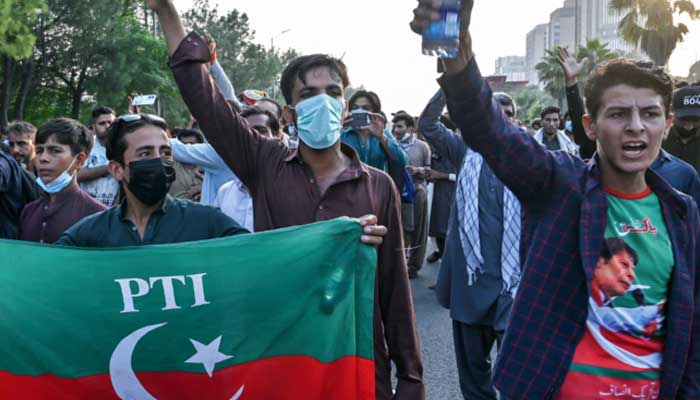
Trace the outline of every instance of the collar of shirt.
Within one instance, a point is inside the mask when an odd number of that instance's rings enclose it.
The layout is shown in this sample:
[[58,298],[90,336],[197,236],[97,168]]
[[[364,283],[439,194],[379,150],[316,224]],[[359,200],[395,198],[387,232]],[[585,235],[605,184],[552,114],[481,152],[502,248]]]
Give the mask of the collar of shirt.
[[[170,195],[166,195],[165,199],[162,205],[159,209],[154,211],[153,215],[162,215],[167,214],[168,207],[172,206],[174,200]],[[120,222],[131,222],[127,218],[127,200],[124,200],[120,205],[117,211],[117,216]]]
[[[358,154],[352,147],[341,142],[341,151],[350,158],[351,164],[349,168],[340,175],[342,176],[349,174],[358,177],[365,175],[369,176],[369,173],[365,165],[361,161]],[[288,163],[296,161],[301,164],[305,164],[299,149],[296,149],[290,153],[284,161]]]
[[[650,167],[647,171],[645,177],[647,183],[654,193],[670,205],[675,213],[683,219],[685,219],[689,211],[688,206],[683,199],[681,195],[656,172]],[[585,188],[586,193],[590,192],[597,187],[603,185],[602,181],[602,177],[599,166],[599,155],[596,153],[588,163],[587,168],[587,176]],[[670,160],[668,153],[665,153],[665,157]]]

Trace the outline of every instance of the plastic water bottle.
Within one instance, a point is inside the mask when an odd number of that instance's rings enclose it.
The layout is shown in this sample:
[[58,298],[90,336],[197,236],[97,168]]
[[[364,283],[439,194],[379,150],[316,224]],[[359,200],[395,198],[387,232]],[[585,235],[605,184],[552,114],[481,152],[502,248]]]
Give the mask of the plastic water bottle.
[[423,34],[423,54],[427,55],[436,56],[440,58],[455,58],[459,50],[459,39],[460,17],[461,0],[444,0],[440,10],[441,17],[439,21],[432,22]]

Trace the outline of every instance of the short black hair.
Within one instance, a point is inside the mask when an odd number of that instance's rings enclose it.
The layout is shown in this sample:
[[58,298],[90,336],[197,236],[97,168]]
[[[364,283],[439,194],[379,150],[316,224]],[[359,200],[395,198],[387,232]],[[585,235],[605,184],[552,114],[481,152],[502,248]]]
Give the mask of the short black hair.
[[331,75],[339,81],[344,88],[348,87],[350,84],[346,66],[341,60],[325,54],[313,54],[299,57],[291,61],[284,70],[281,76],[280,86],[286,102],[290,105],[292,104],[292,94],[295,81],[298,79],[305,83],[306,79],[306,75],[310,70],[321,67],[325,67],[329,68]]
[[376,93],[371,91],[363,90],[359,90],[354,93],[351,97],[348,102],[349,108],[353,109],[352,108],[356,102],[360,98],[366,98],[370,103],[372,108],[371,112],[378,113],[382,110],[382,105],[381,101]]
[[394,117],[392,121],[393,125],[400,121],[404,121],[405,122],[407,127],[412,128],[416,127],[415,126],[415,119],[407,113],[399,113],[394,116]]
[[100,116],[105,115],[113,115],[117,116],[114,110],[108,107],[104,106],[98,106],[94,108],[93,109],[91,113],[91,119],[90,123],[91,125],[95,123],[95,122]]
[[278,102],[271,98],[263,98],[259,100],[258,100],[256,104],[258,103],[265,102],[272,104],[276,108],[277,112],[275,113],[278,120],[282,119],[283,113],[283,109],[281,105]]
[[606,239],[601,250],[601,256],[607,264],[613,256],[624,252],[628,253],[633,260],[634,265],[637,265],[639,261],[637,252],[628,244],[624,240],[620,238],[614,238]]
[[35,145],[43,145],[53,136],[55,141],[60,144],[69,146],[73,157],[81,152],[89,155],[92,149],[93,143],[93,136],[87,127],[75,120],[67,118],[60,118],[51,120],[39,128],[35,137]]
[[16,135],[28,134],[33,137],[37,134],[37,128],[29,122],[23,121],[14,121],[10,123],[6,129],[6,134],[18,134]]
[[[124,154],[128,146],[126,139],[126,135],[132,133],[138,129],[145,126],[155,126],[162,129],[167,132],[168,128],[167,123],[160,117],[148,114],[137,114],[133,116],[129,115],[120,117],[107,131],[106,152],[107,160],[116,161],[123,164],[124,160]],[[130,122],[125,118],[132,117],[139,118]]]
[[587,109],[592,119],[596,119],[602,105],[602,99],[607,89],[618,85],[626,85],[636,88],[649,88],[662,97],[666,116],[670,115],[674,87],[672,78],[662,68],[657,66],[652,62],[621,58],[597,65],[589,75],[585,85],[584,94]]
[[541,112],[540,116],[542,120],[544,120],[546,115],[553,114],[557,114],[561,120],[561,110],[559,107],[553,106],[548,106]]
[[172,134],[176,139],[181,140],[185,138],[191,137],[195,137],[198,143],[205,143],[205,137],[201,131],[197,129],[178,128],[173,130]]
[[268,126],[272,132],[273,136],[279,136],[281,127],[280,126],[279,119],[272,113],[257,106],[253,106],[245,109],[240,115],[244,118],[255,115],[264,115],[268,117]]

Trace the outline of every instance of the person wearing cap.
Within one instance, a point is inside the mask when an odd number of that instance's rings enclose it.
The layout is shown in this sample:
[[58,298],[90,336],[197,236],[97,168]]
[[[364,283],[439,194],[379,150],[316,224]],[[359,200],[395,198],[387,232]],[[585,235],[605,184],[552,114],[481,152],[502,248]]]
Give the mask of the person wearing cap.
[[674,116],[673,124],[668,137],[663,144],[663,148],[668,152],[693,166],[700,174],[700,86],[695,85],[693,86],[687,86],[677,90],[674,94],[673,98]]

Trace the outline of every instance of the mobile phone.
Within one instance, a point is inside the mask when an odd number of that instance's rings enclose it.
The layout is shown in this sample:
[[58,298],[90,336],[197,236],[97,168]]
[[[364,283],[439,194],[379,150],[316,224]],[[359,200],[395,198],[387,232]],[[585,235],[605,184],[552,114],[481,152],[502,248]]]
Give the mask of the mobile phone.
[[132,102],[132,106],[150,106],[155,104],[157,97],[156,95],[141,95],[143,96],[138,96],[133,99]]
[[371,123],[370,114],[365,110],[362,109],[352,110],[351,113],[352,118],[351,127],[354,129],[359,129],[370,125]]

